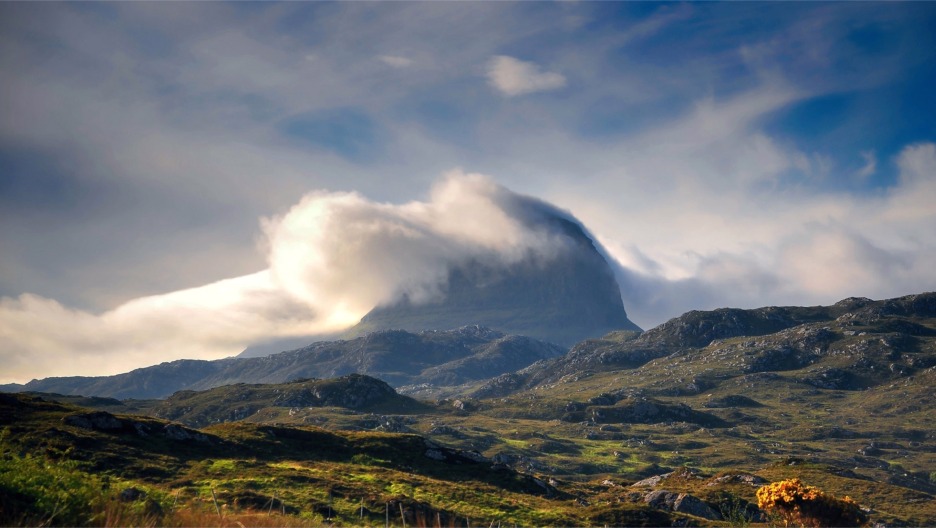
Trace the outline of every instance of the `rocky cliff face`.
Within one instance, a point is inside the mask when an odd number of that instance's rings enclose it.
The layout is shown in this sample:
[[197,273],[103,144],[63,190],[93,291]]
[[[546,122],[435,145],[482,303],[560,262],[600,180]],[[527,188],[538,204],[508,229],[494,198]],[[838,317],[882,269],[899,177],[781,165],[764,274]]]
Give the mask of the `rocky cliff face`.
[[539,259],[532,256],[510,266],[473,262],[451,269],[443,300],[418,304],[406,298],[392,304],[375,308],[350,332],[351,336],[374,330],[401,329],[412,331],[455,328],[467,325],[481,325],[507,333],[527,336],[567,346],[586,338],[599,336],[617,329],[640,330],[628,318],[621,299],[619,286],[608,263],[582,228],[573,221],[555,216],[548,219],[553,232],[559,233],[566,243],[561,251],[552,258]]

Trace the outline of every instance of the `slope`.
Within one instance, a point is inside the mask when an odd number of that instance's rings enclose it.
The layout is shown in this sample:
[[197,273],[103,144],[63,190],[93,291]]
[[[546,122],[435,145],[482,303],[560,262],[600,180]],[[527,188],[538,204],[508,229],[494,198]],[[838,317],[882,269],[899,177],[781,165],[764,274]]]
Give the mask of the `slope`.
[[448,331],[427,331],[416,333],[401,331],[385,331],[373,332],[353,339],[315,343],[303,348],[259,358],[231,358],[215,361],[181,360],[135,370],[121,375],[98,377],[52,378],[31,381],[22,387],[23,391],[120,398],[162,398],[180,390],[200,390],[238,383],[281,383],[301,378],[328,378],[354,373],[369,374],[395,385],[429,382],[458,384],[483,379],[526,366],[536,361],[559,356],[564,352],[558,346],[528,338],[507,335],[476,325]]

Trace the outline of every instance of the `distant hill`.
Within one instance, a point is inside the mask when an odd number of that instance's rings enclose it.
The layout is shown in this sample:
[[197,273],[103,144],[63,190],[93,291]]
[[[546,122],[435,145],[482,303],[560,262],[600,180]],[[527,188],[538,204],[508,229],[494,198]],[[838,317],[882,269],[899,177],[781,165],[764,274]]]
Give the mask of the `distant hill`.
[[638,369],[650,378],[651,362],[679,356],[687,363],[704,362],[710,375],[699,374],[685,381],[685,388],[678,390],[699,392],[713,386],[719,378],[750,375],[755,373],[798,372],[800,382],[817,387],[842,390],[862,390],[936,366],[936,292],[879,301],[863,298],[849,298],[830,306],[802,307],[768,307],[748,310],[727,308],[709,311],[691,311],[643,333],[617,332],[578,343],[565,356],[539,362],[517,372],[503,375],[484,384],[476,394],[483,397],[505,394],[538,386],[548,386],[564,379],[577,378],[603,372]]
[[414,331],[459,327],[466,325],[481,325],[511,334],[523,335],[567,346],[590,337],[597,337],[615,329],[640,330],[627,316],[621,298],[620,289],[608,264],[584,229],[574,221],[549,212],[539,221],[565,242],[554,258],[540,259],[531,256],[515,264],[496,266],[475,261],[450,270],[444,298],[435,302],[415,303],[406,298],[392,304],[373,309],[347,335],[354,336],[370,331],[388,329],[403,329]]
[[229,358],[215,361],[185,360],[164,363],[113,376],[48,378],[29,382],[18,389],[24,391],[119,398],[162,398],[180,390],[201,390],[238,383],[282,383],[301,378],[328,378],[357,373],[375,376],[396,386],[415,383],[459,384],[488,378],[525,367],[537,361],[560,356],[565,350],[555,345],[526,337],[508,335],[478,325],[453,330],[412,333],[404,331],[376,331],[353,339],[314,343],[303,348],[259,358]]
[[428,410],[427,406],[408,397],[397,394],[395,390],[383,381],[364,375],[352,374],[344,377],[322,380],[305,379],[279,384],[234,384],[202,391],[179,391],[156,405],[150,413],[156,417],[180,422],[193,427],[203,427],[211,424],[249,419],[263,409],[272,408],[283,408],[293,410],[326,407],[336,407],[354,411],[408,414]]

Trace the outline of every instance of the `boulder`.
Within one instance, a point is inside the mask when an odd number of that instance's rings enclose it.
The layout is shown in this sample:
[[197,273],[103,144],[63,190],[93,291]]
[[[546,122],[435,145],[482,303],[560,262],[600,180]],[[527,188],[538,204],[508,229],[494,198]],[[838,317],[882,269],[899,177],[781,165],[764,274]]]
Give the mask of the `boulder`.
[[721,520],[722,516],[716,512],[703,501],[689,494],[682,493],[678,495],[673,504],[672,511],[676,512],[683,513],[710,520]]
[[721,520],[722,516],[701,500],[691,495],[684,493],[677,493],[665,490],[655,490],[646,494],[643,499],[645,503],[654,508],[662,510],[686,514],[710,520]]

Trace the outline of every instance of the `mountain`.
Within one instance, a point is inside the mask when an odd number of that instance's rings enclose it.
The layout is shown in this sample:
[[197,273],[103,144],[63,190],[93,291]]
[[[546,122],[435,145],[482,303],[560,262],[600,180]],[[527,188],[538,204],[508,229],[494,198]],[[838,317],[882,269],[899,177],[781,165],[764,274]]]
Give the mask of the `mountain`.
[[[589,339],[577,344],[564,356],[534,364],[515,373],[506,374],[485,384],[480,394],[499,394],[554,383],[568,377],[582,377],[601,372],[624,369],[636,369],[654,360],[681,354],[737,354],[739,347],[734,340],[745,337],[744,353],[737,361],[746,366],[737,373],[790,371],[821,363],[837,364],[826,376],[838,376],[854,384],[870,375],[879,380],[888,372],[902,366],[905,372],[911,372],[926,364],[928,355],[915,355],[922,343],[936,342],[927,339],[936,335],[936,329],[925,324],[936,318],[936,293],[926,293],[879,301],[862,298],[848,298],[830,306],[802,307],[767,307],[747,310],[726,308],[709,311],[691,311],[643,333],[615,332],[598,339]],[[869,359],[853,350],[879,350],[884,342],[892,361],[877,359],[878,372],[868,372]],[[852,359],[854,364],[842,365],[844,359]]]
[[314,342],[331,341],[342,338],[342,334],[330,335],[323,335],[320,334],[303,336],[273,339],[251,344],[235,357],[240,358],[263,357],[284,351],[302,348]]
[[620,288],[608,263],[586,232],[579,224],[556,213],[545,214],[539,221],[564,242],[557,245],[557,254],[549,258],[538,258],[531,255],[517,263],[498,265],[476,261],[450,269],[443,299],[431,302],[415,303],[406,298],[391,304],[374,308],[347,334],[352,336],[375,330],[402,329],[413,331],[460,327],[466,325],[481,325],[511,334],[523,335],[567,346],[586,338],[599,336],[617,329],[641,330],[628,319],[621,299]]
[[164,363],[113,376],[48,378],[29,382],[21,387],[23,391],[120,398],[163,398],[179,390],[201,390],[238,383],[282,383],[302,378],[329,378],[355,373],[372,375],[396,386],[417,383],[459,384],[484,379],[522,368],[537,361],[562,355],[565,351],[556,345],[525,337],[509,335],[479,326],[468,326],[456,330],[412,332],[400,331],[375,331],[353,339],[314,343],[303,348],[259,358],[229,358],[215,361],[185,360]]

